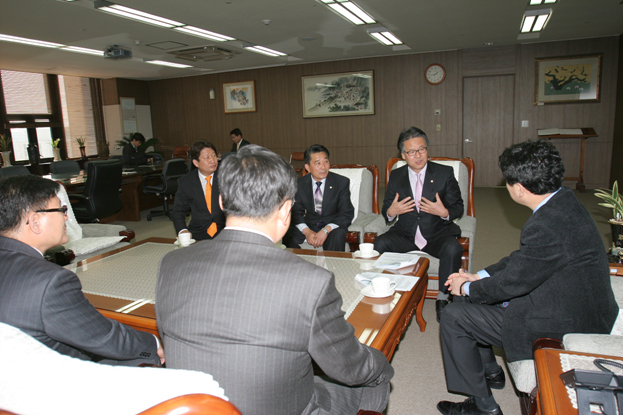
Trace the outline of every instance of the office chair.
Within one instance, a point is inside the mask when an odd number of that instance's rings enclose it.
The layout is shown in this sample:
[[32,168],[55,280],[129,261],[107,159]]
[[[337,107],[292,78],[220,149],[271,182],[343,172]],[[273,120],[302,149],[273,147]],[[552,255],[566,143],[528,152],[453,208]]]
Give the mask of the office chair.
[[163,162],[163,157],[160,153],[154,152],[149,152],[145,154],[153,160],[153,162],[152,162],[154,166],[158,166],[162,164]]
[[173,151],[172,156],[172,158],[181,158],[188,162],[189,158],[189,147],[187,146],[176,146]]
[[[152,175],[144,178],[143,183],[143,192],[146,194],[154,194],[163,199],[163,210],[159,210],[151,211],[147,216],[147,220],[151,221],[153,216],[158,216],[165,215],[171,219],[171,215],[168,203],[169,198],[177,192],[177,185],[178,179],[186,174],[187,170],[187,166],[183,157],[166,161],[161,175]],[[146,185],[146,184],[150,178],[155,178],[157,177],[162,181],[157,185]]]
[[71,205],[77,220],[82,223],[89,222],[99,222],[100,219],[110,216],[122,209],[122,201],[120,191],[122,176],[122,163],[117,160],[102,160],[100,161],[93,161],[85,163],[85,170],[87,174],[87,180],[82,194],[74,194],[70,195],[70,200],[78,200]]
[[58,161],[50,163],[50,172],[53,174],[78,174],[81,170],[78,162],[73,160],[64,160],[62,161]]
[[122,155],[113,155],[111,156],[110,156],[108,160],[117,160],[122,161],[123,157]]
[[13,166],[10,166],[4,167],[0,169],[0,178],[5,177],[7,177],[25,175],[31,174],[27,167],[23,165],[17,165]]

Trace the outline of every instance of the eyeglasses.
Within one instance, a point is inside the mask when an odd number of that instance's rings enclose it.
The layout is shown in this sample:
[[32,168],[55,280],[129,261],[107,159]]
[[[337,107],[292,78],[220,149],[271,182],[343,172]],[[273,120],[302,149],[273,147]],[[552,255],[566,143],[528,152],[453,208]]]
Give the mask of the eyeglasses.
[[427,152],[427,148],[425,147],[420,149],[407,151],[403,151],[403,154],[407,155],[410,157],[416,156],[415,155],[416,153],[420,155],[425,155]]
[[60,212],[64,214],[62,215],[66,215],[68,210],[68,208],[67,206],[63,206],[59,208],[48,209],[44,209],[35,211],[37,213],[43,213],[56,212]]

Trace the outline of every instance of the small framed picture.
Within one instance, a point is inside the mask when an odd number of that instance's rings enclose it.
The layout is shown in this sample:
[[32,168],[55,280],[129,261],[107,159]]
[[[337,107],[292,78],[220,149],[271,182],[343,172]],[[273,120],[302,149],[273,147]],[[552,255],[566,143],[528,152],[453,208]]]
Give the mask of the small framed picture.
[[601,64],[603,54],[547,58],[536,58],[535,99],[534,105],[586,102],[600,102]]
[[223,83],[224,112],[227,113],[250,112],[254,112],[257,110],[256,106],[256,102],[254,81],[244,81],[240,82]]

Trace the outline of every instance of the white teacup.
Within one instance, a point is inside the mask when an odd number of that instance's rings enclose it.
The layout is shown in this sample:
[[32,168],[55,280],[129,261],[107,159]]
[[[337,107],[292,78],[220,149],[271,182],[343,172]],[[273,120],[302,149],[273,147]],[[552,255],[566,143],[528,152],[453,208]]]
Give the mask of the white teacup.
[[178,235],[178,240],[181,246],[186,246],[190,245],[191,241],[191,233],[187,232],[183,232]]
[[359,249],[362,257],[369,257],[373,256],[374,244],[370,243],[361,243],[359,246]]
[[389,296],[392,290],[396,288],[396,281],[391,281],[389,277],[379,276],[371,280],[371,284],[375,295],[380,296]]

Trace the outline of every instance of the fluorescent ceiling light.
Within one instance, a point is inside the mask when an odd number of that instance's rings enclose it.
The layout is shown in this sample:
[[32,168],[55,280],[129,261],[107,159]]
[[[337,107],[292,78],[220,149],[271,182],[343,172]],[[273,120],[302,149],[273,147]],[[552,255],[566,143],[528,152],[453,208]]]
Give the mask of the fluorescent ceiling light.
[[375,27],[367,30],[368,34],[384,45],[390,46],[393,45],[400,45],[404,43],[384,27]]
[[552,14],[552,9],[541,9],[539,10],[529,10],[525,11],[524,17],[521,26],[521,33],[534,32],[540,31],[544,28]]
[[61,44],[43,41],[32,39],[24,38],[8,35],[0,34],[0,41],[4,41],[23,44],[35,46],[53,48],[58,48],[66,45]]
[[165,61],[157,60],[144,60],[145,63],[147,63],[159,65],[172,67],[179,68],[189,68],[193,66],[189,65],[174,63]]
[[530,0],[530,3],[529,3],[532,7],[533,5],[550,4],[554,3],[558,0]]
[[324,4],[343,17],[356,25],[369,24],[377,23],[370,15],[354,3],[348,0],[319,0]]
[[185,24],[175,21],[127,7],[105,1],[94,1],[94,7],[98,10],[113,14],[130,19],[166,28],[172,28],[178,26],[182,26]]
[[191,26],[183,26],[181,27],[176,27],[172,29],[190,34],[192,35],[217,41],[229,41],[236,39],[231,37],[212,32],[206,30]]
[[282,56],[287,56],[287,54],[277,51],[261,46],[245,43],[243,43],[242,46],[244,49],[252,51],[258,53],[273,57]]
[[104,52],[100,50],[97,50],[79,47],[73,46],[66,46],[59,49],[66,51],[88,54],[99,56],[104,56]]

